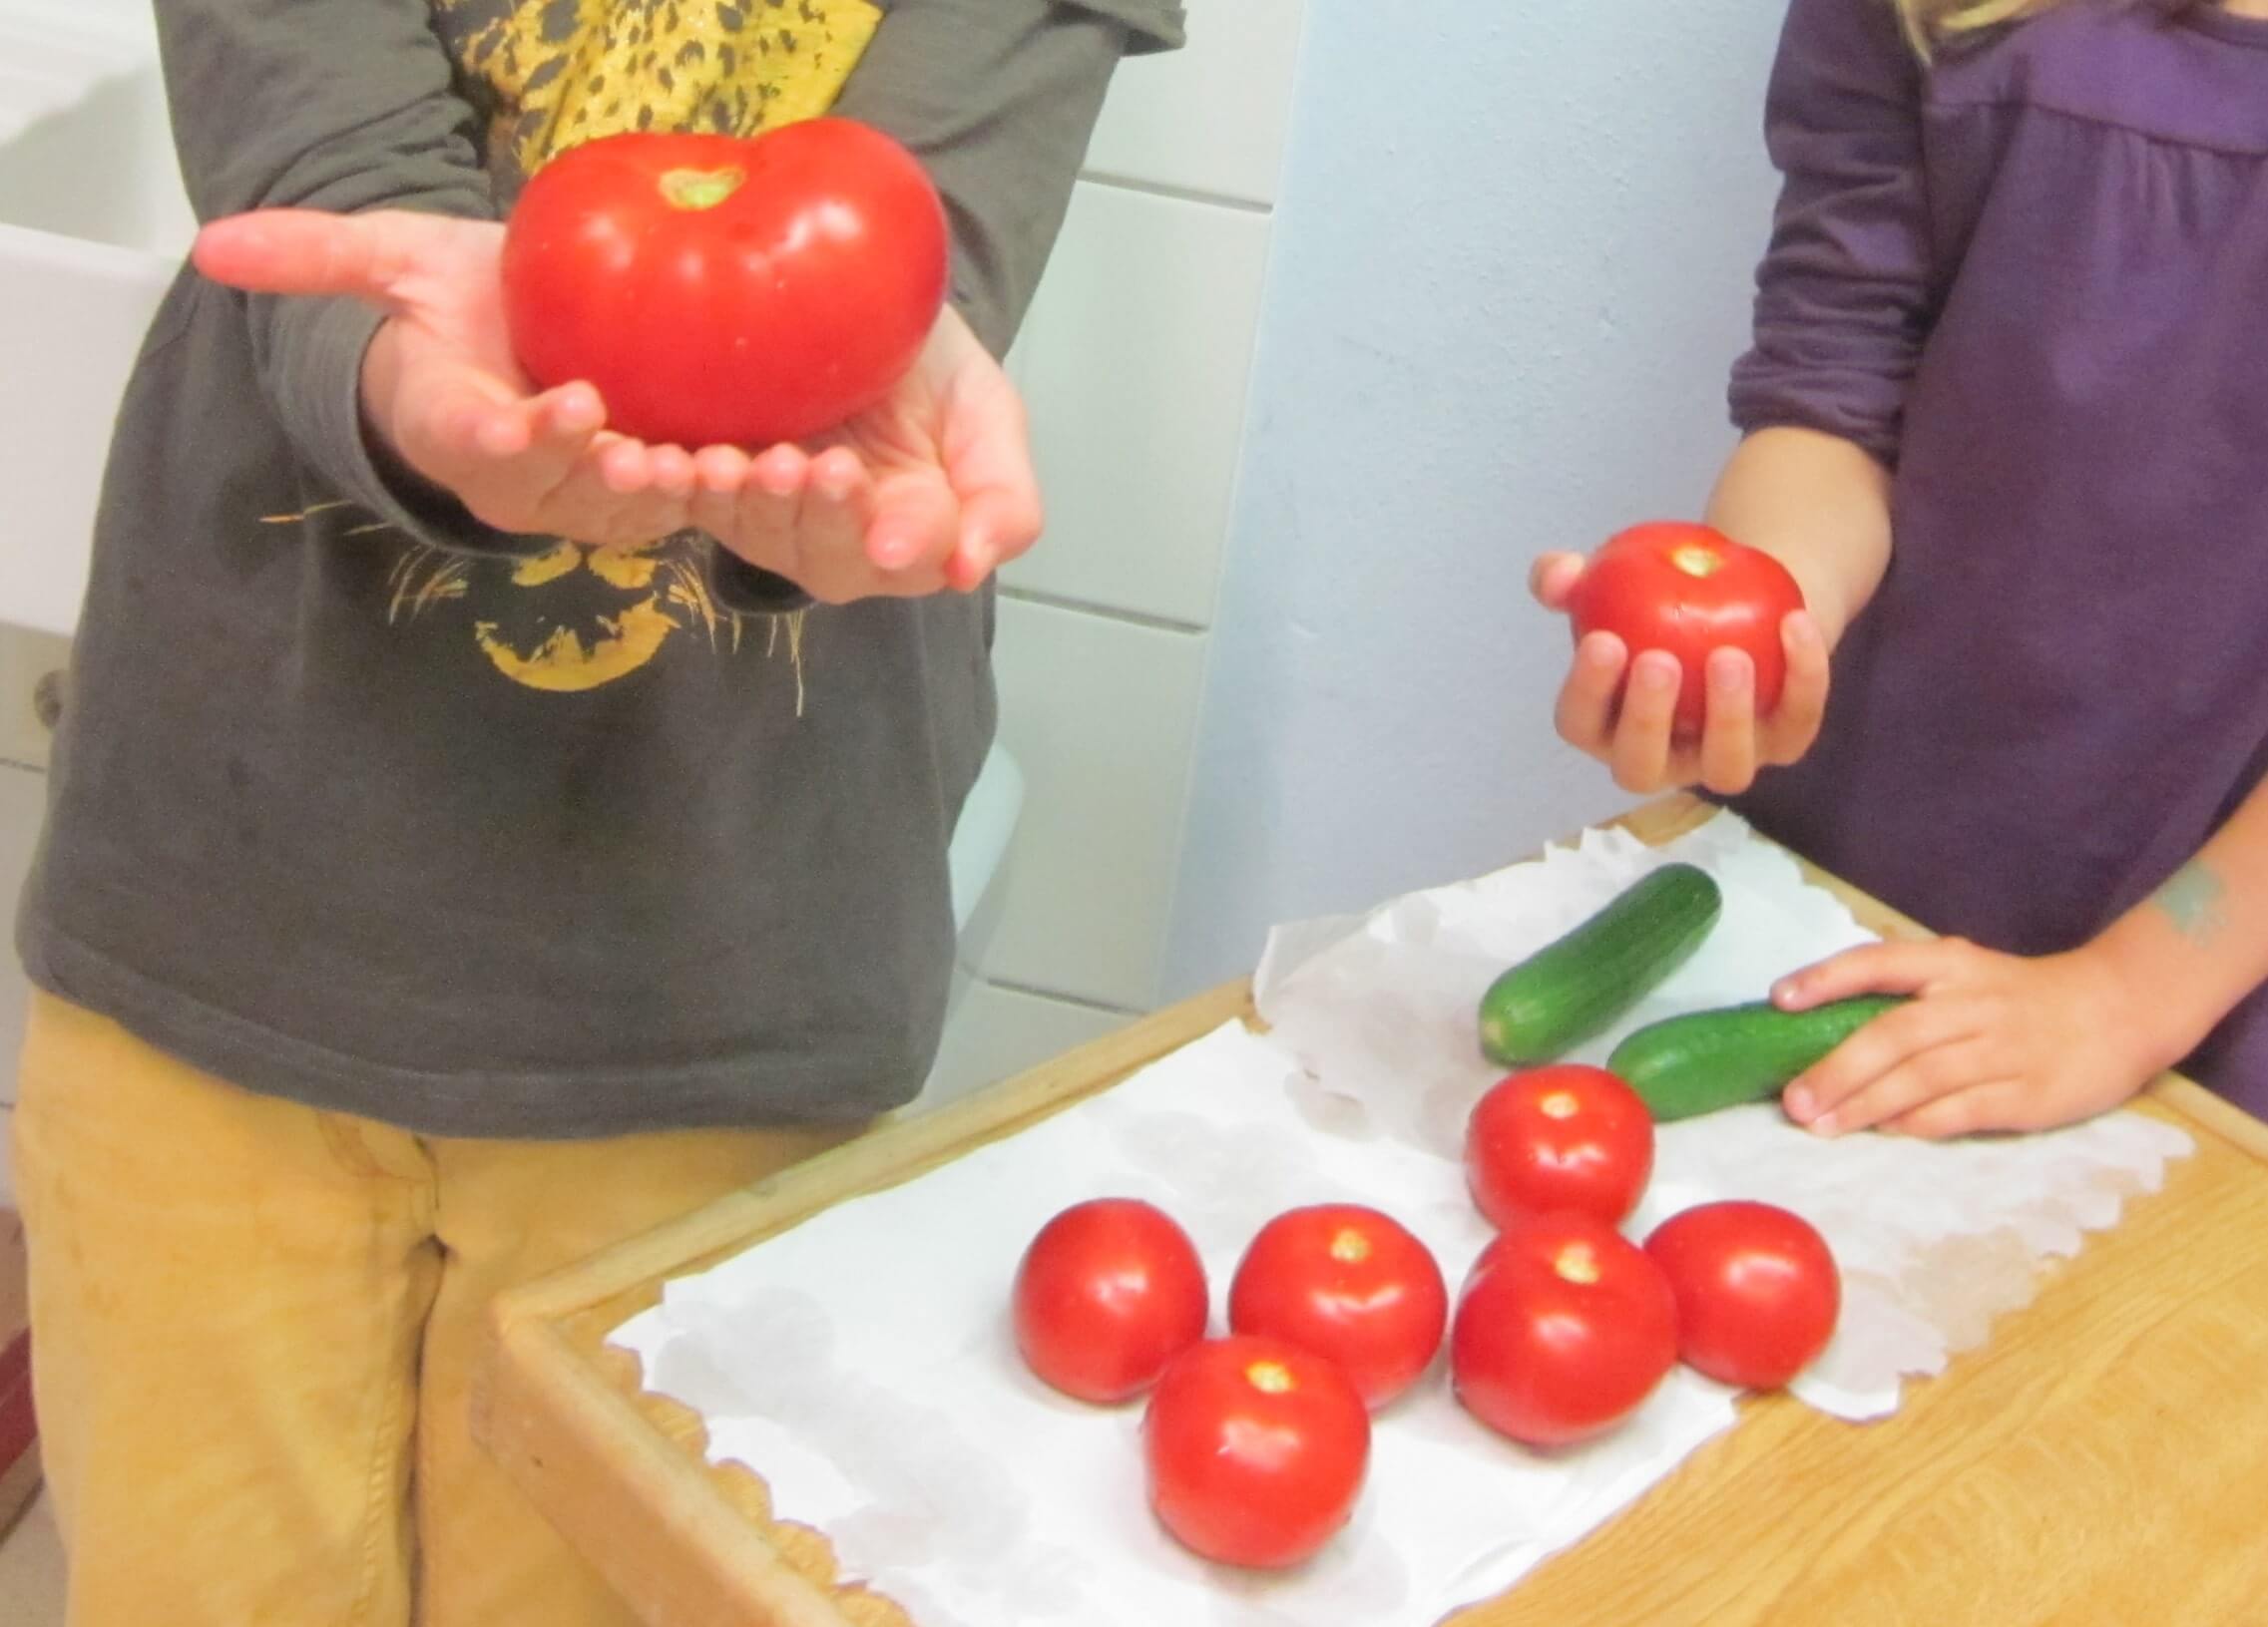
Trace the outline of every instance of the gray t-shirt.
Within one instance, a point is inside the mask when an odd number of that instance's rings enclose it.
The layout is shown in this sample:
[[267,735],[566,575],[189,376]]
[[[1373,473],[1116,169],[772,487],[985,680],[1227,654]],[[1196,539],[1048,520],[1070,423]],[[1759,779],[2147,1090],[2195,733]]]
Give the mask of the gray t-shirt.
[[[940,1027],[952,948],[946,845],[994,730],[990,593],[814,608],[690,534],[633,555],[492,532],[373,452],[358,421],[357,369],[377,317],[355,302],[243,296],[184,272],[157,315],[120,411],[52,775],[50,815],[19,920],[19,947],[36,984],[240,1086],[441,1135],[558,1138],[701,1125],[860,1119],[917,1091]],[[535,31],[557,7],[415,0],[161,0],[157,7],[184,175],[202,216],[272,204],[496,214],[509,205],[515,166],[497,159],[495,85],[476,76],[453,9]],[[1103,92],[1122,53],[1178,43],[1179,9],[1166,0],[896,0],[834,106],[900,136],[929,162],[954,221],[954,300],[996,351],[1011,338],[1054,239]]]

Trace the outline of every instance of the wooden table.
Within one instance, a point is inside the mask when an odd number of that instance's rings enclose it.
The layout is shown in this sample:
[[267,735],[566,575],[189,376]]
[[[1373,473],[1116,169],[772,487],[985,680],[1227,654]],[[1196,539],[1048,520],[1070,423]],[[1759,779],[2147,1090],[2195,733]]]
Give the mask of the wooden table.
[[[2199,1143],[2156,1194],[2130,1201],[2116,1229],[2091,1235],[2076,1261],[2046,1267],[2039,1297],[1880,1424],[1852,1426],[1780,1396],[1748,1400],[1740,1420],[1617,1519],[1540,1568],[1508,1595],[1458,1615],[1455,1627],[1739,1627],[1762,1622],[1849,1627],[2023,1627],[2045,1622],[2219,1627],[2268,1621],[2268,1127],[2183,1078],[2155,1083],[2140,1106],[2186,1127]],[[908,1620],[887,1598],[838,1582],[833,1553],[820,1533],[772,1517],[762,1482],[738,1467],[707,1465],[698,1421],[675,1403],[642,1393],[635,1359],[604,1344],[612,1329],[659,1301],[663,1281],[709,1267],[838,1200],[898,1183],[1092,1095],[1251,1007],[1241,984],[1190,1001],[946,1109],[900,1122],[500,1302],[476,1425],[487,1446],[653,1627],[882,1627]],[[1665,841],[1708,816],[1696,802],[1673,797],[1620,821],[1648,841]],[[1884,936],[1923,936],[1917,926],[1806,866]]]

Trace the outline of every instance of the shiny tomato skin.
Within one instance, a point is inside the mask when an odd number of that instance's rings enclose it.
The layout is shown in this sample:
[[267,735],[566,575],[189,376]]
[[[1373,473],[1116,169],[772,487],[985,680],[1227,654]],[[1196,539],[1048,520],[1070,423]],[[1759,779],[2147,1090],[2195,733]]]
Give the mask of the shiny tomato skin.
[[1468,1185],[1481,1212],[1501,1230],[1525,1218],[1561,1210],[1580,1210],[1611,1226],[1630,1214],[1645,1191],[1654,1164],[1655,1136],[1652,1115],[1636,1091],[1612,1072],[1586,1064],[1563,1062],[1507,1075],[1480,1100],[1467,1123],[1466,1160]]
[[1683,670],[1674,719],[1679,734],[1698,735],[1706,717],[1706,660],[1712,650],[1726,645],[1746,651],[1755,666],[1754,703],[1760,717],[1776,706],[1785,684],[1785,657],[1780,628],[1787,615],[1806,607],[1799,585],[1778,560],[1703,525],[1658,521],[1634,527],[1613,536],[1591,556],[1570,595],[1568,609],[1577,642],[1595,629],[1616,633],[1633,659],[1644,650],[1661,649],[1677,657]]
[[1172,1364],[1151,1397],[1143,1424],[1143,1448],[1151,1506],[1165,1529],[1190,1550],[1221,1563],[1270,1570],[1295,1566],[1318,1552],[1348,1522],[1367,1473],[1371,1438],[1370,1414],[1352,1383],[1333,1363],[1283,1341],[1233,1336],[1196,1346]]
[[1444,1338],[1449,1306],[1446,1282],[1430,1250],[1401,1224],[1377,1210],[1354,1204],[1325,1204],[1287,1211],[1264,1226],[1249,1246],[1230,1285],[1229,1320],[1233,1333],[1276,1338],[1336,1362],[1372,1409],[1383,1408],[1406,1392],[1428,1369]]
[[1012,1316],[1019,1350],[1037,1377],[1068,1396],[1101,1405],[1124,1404],[1151,1388],[1173,1359],[1203,1339],[1209,1318],[1209,1291],[1197,1250],[1181,1227],[1155,1206],[1135,1199],[1101,1198],[1072,1206],[1049,1220],[1026,1249],[1012,1291]]
[[849,119],[823,117],[751,137],[634,132],[594,139],[561,153],[533,175],[509,213],[501,268],[508,333],[520,365],[541,388],[586,380],[600,391],[611,428],[651,443],[755,448],[816,436],[881,399],[912,368],[940,312],[947,287],[947,226],[942,202],[918,159],[885,134]]
[[1676,1363],[1676,1304],[1657,1265],[1613,1228],[1587,1215],[1563,1213],[1525,1221],[1501,1234],[1482,1256],[1461,1295],[1451,1335],[1452,1373],[1458,1399],[1478,1420],[1518,1442],[1541,1447],[1565,1446],[1602,1434],[1639,1409]]
[[1810,1365],[1831,1340],[1841,1309],[1841,1275],[1828,1243],[1807,1220],[1781,1207],[1746,1199],[1702,1204],[1673,1215],[1654,1229],[1643,1245],[1667,1278],[1678,1305],[1680,1356],[1690,1367],[1725,1384],[1755,1390],[1781,1389]]

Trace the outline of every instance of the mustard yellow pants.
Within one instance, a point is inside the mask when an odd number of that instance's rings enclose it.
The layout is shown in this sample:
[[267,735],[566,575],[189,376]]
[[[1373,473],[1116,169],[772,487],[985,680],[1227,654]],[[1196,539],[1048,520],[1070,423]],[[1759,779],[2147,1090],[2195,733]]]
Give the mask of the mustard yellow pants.
[[22,1062],[14,1148],[30,1254],[36,1399],[51,1492],[69,1556],[69,1627],[616,1627],[633,1619],[470,1438],[468,1407],[485,1306],[497,1293],[689,1210],[839,1141],[846,1132],[675,1133],[571,1144],[437,1140],[252,1094],[194,1070],[79,1008],[36,997]]

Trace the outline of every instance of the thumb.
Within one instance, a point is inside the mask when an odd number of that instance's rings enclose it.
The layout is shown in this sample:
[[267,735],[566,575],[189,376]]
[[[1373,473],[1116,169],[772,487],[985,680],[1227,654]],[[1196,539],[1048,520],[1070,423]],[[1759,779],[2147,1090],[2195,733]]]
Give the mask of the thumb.
[[1027,419],[1020,396],[1003,375],[986,381],[990,387],[957,394],[943,444],[945,473],[962,510],[959,534],[947,574],[950,585],[965,590],[975,587],[998,565],[1021,556],[1037,542],[1045,524],[1045,508],[1030,443]]
[[402,309],[401,285],[433,251],[440,233],[454,222],[397,211],[346,214],[295,208],[257,209],[216,220],[200,230],[192,250],[193,264],[213,280],[250,292],[297,295],[341,295],[360,298],[394,315]]
[[1547,609],[1557,611],[1565,609],[1570,595],[1585,566],[1583,556],[1567,552],[1551,552],[1538,557],[1531,569],[1529,583],[1531,594]]

